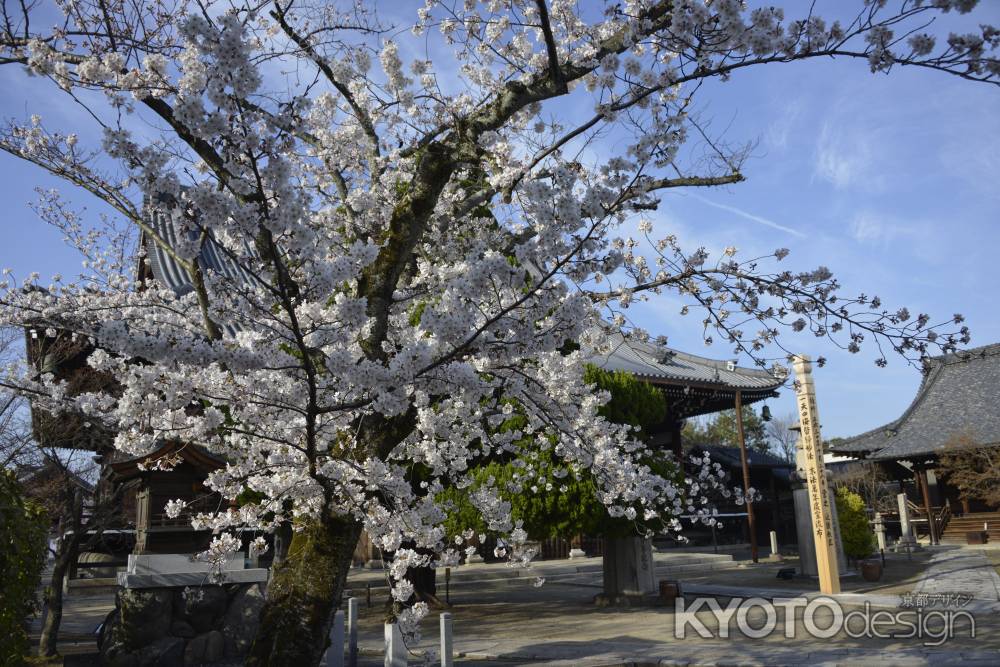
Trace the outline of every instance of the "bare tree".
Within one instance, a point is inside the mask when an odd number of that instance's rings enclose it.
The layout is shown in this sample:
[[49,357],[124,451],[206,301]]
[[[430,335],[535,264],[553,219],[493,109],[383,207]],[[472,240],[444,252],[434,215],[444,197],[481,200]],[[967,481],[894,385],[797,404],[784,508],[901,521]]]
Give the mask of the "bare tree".
[[[81,552],[92,549],[100,542],[104,532],[120,515],[120,495],[111,489],[97,488],[101,469],[94,456],[102,441],[102,434],[80,415],[68,411],[55,415],[36,408],[29,418],[27,404],[17,404],[15,421],[20,427],[9,437],[11,453],[5,457],[12,463],[26,488],[25,493],[45,508],[53,523],[54,539],[50,548],[53,566],[44,594],[43,621],[39,653],[45,656],[56,655],[63,610],[63,582],[74,567]],[[27,363],[31,374],[40,375],[60,367],[87,350],[87,342],[65,334],[28,328],[23,349],[12,342],[9,346],[11,363]],[[111,379],[84,367],[75,372],[63,372],[67,387],[74,392],[108,386]],[[18,341],[17,330],[5,334],[4,340]]]
[[[28,421],[25,402],[22,396],[5,388],[0,387],[0,462],[3,468],[16,468],[25,456],[30,442],[30,425]],[[0,328],[0,367],[16,364],[23,354],[21,343],[22,332],[15,328]]]
[[896,496],[893,484],[883,469],[877,462],[867,461],[859,461],[843,471],[833,475],[833,485],[838,488],[843,487],[858,495],[864,500],[867,507],[873,512],[880,512],[893,511],[896,506]]
[[994,506],[1000,505],[1000,446],[983,446],[968,435],[960,435],[950,440],[946,449],[939,457],[939,470],[948,482],[958,488],[963,499],[970,500],[978,500]]
[[795,459],[796,444],[799,437],[797,431],[792,430],[798,423],[798,419],[791,413],[778,417],[774,417],[766,423],[766,434],[772,444],[771,449],[791,464]]

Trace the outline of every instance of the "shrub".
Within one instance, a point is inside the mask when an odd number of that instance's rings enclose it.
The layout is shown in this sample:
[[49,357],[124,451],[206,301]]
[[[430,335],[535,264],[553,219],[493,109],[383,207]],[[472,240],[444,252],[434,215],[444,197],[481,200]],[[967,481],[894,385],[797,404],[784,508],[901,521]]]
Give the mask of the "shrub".
[[865,503],[861,496],[844,487],[839,487],[836,491],[836,503],[840,529],[845,555],[854,560],[865,558],[873,553],[876,543],[874,533],[870,527],[865,509]]

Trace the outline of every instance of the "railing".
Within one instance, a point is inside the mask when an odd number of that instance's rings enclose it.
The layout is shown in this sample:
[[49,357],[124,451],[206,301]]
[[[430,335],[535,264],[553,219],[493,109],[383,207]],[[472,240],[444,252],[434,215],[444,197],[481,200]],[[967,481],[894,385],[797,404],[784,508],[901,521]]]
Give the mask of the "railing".
[[950,520],[952,515],[950,503],[946,503],[936,518],[935,524],[936,526],[936,535],[939,542]]
[[151,528],[176,527],[190,528],[193,516],[200,513],[213,513],[219,511],[220,507],[220,501],[216,498],[206,498],[188,502],[184,507],[180,514],[175,517],[168,516],[165,512],[153,513],[150,517],[150,521],[149,525]]
[[916,525],[926,524],[928,532],[933,531],[933,536],[939,541],[952,516],[950,503],[946,503],[942,508],[931,507],[929,516],[927,510],[907,499],[906,503],[911,517],[910,522]]

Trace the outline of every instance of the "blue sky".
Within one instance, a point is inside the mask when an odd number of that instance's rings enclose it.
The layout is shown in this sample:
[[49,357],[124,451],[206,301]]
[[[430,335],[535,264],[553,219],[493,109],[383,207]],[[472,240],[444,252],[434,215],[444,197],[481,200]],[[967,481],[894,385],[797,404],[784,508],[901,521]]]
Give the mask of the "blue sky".
[[[890,308],[899,305],[943,319],[958,311],[966,316],[976,346],[1000,341],[995,251],[1000,245],[1000,89],[933,72],[902,69],[887,75],[872,75],[864,61],[819,61],[746,70],[727,83],[709,82],[699,94],[701,112],[732,141],[757,141],[756,150],[743,169],[748,181],[728,188],[669,193],[656,217],[657,235],[672,230],[687,247],[735,245],[746,253],[789,247],[788,268],[809,269],[821,264],[833,269],[847,293],[879,294]],[[871,350],[850,356],[806,335],[795,339],[802,353],[828,356],[829,364],[815,373],[825,436],[849,436],[893,419],[910,403],[921,375],[900,359],[890,358],[889,368],[875,368]],[[4,204],[0,264],[23,278],[28,272],[76,274],[80,258],[62,244],[59,234],[38,221],[28,206],[35,186],[52,187],[58,183],[43,173],[4,154],[0,156],[0,199]],[[39,112],[53,128],[67,129],[80,112],[46,82],[0,67],[0,117],[22,119]],[[655,334],[667,334],[673,347],[722,359],[733,356],[725,346],[703,347],[697,316],[677,317],[677,302],[669,298],[632,309],[632,319]],[[970,22],[1000,23],[1000,3],[989,3]],[[772,413],[785,414],[795,410],[790,389],[771,403]],[[72,201],[98,215],[97,203],[84,194],[72,193]]]

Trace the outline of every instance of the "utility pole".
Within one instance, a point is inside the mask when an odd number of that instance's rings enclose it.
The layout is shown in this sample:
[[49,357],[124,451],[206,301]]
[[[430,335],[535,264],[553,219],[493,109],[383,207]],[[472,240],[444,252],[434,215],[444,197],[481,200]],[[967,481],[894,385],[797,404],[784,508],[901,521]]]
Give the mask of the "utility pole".
[[748,526],[752,559],[754,563],[758,563],[758,549],[753,506],[750,489],[750,474],[745,439],[742,409],[742,401],[741,390],[736,390],[735,395],[735,406],[739,445],[743,475],[744,489],[744,498],[746,505]]

